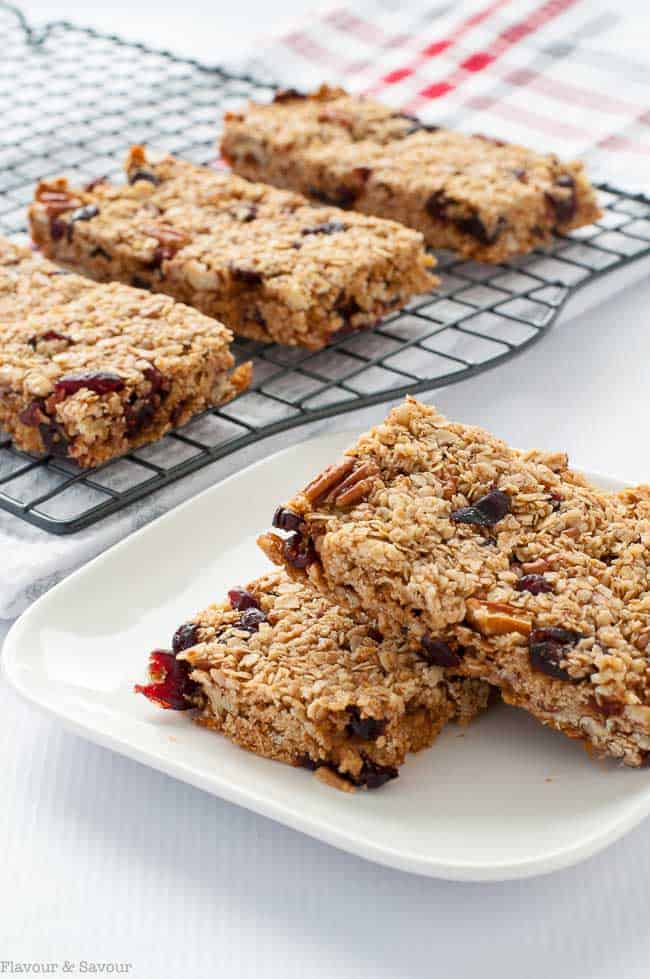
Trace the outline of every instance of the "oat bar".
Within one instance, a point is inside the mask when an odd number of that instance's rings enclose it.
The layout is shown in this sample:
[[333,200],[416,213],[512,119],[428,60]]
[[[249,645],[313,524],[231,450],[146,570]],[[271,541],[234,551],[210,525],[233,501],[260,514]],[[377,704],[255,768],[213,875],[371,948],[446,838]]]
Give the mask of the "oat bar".
[[650,486],[615,494],[600,493],[568,468],[566,455],[515,451],[480,429],[450,423],[432,408],[409,399],[276,513],[273,524],[282,532],[265,534],[259,541],[268,556],[300,581],[305,579],[355,616],[363,610],[386,636],[402,637],[427,660],[499,686],[505,699],[526,709],[542,721],[636,767],[650,752]]
[[465,134],[429,125],[372,100],[349,96],[345,91],[324,86],[309,97],[293,91],[279,93],[271,105],[250,104],[246,110],[226,114],[222,155],[237,173],[304,193],[317,199],[400,222],[423,233],[428,246],[447,248],[481,261],[498,262],[549,242],[552,233],[563,233],[596,220],[600,214],[594,192],[579,162],[563,162],[553,155],[542,155],[526,148],[482,136]]
[[448,720],[454,719],[464,724],[487,705],[489,687],[480,681],[459,679],[406,650],[401,643],[386,640],[362,618],[356,622],[305,584],[291,581],[283,571],[274,571],[242,588],[230,590],[228,603],[213,605],[177,630],[170,650],[155,650],[150,657],[150,683],[135,688],[163,707],[176,709],[195,708],[197,722],[222,733],[241,746],[260,755],[313,770],[323,780],[345,790],[358,786],[374,788],[395,777],[408,752],[428,747]]
[[101,181],[84,190],[70,188],[64,179],[40,184],[30,211],[32,236],[47,255],[100,281],[117,280],[163,292],[225,322],[236,333],[255,339],[319,349],[340,331],[355,330],[376,322],[382,315],[400,308],[414,295],[431,289],[438,281],[429,273],[435,261],[424,251],[422,235],[393,223],[309,203],[301,196],[169,157],[155,163],[147,159],[142,147],[134,147],[126,163],[129,184],[117,187]]
[[11,436],[18,447],[29,452],[46,452],[91,467],[163,435],[166,431],[189,420],[195,413],[228,400],[245,387],[250,379],[250,364],[233,370],[234,360],[228,346],[233,337],[223,325],[167,297],[118,284],[102,285],[63,270],[30,251],[0,238],[0,424]]

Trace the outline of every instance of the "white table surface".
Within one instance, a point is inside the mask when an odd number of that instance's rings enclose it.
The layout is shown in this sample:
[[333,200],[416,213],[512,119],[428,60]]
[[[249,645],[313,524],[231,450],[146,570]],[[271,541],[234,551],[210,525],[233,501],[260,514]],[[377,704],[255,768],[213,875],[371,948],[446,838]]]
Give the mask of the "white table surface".
[[[128,974],[139,979],[178,979],[213,973],[229,977],[353,979],[360,976],[412,979],[484,976],[505,979],[648,979],[650,951],[650,821],[590,862],[548,877],[497,885],[459,885],[408,876],[354,858],[70,736],[23,702],[0,679],[0,976],[4,961],[56,962],[62,975],[64,962],[96,961],[133,964]],[[611,297],[604,288],[578,298],[543,342],[504,367],[436,394],[435,403],[453,418],[484,425],[517,445],[567,449],[574,463],[637,481],[650,480],[650,444],[646,430],[650,368],[650,284],[647,263],[629,276],[640,280]],[[248,30],[261,34],[320,4],[286,0],[273,4],[244,0],[235,5],[185,0],[178,12],[171,4],[121,1],[106,5],[26,2],[25,7],[38,21],[64,16],[216,62],[220,51],[246,50]],[[309,432],[303,430],[276,438],[214,468],[216,478]],[[363,426],[384,416],[384,406],[355,416],[344,416],[313,428]]]

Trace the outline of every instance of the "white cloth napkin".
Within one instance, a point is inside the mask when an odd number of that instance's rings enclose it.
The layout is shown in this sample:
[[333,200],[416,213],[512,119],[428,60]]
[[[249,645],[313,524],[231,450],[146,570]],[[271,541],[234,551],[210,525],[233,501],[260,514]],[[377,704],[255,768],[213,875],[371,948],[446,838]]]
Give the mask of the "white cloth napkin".
[[278,37],[245,63],[243,69],[256,77],[307,90],[326,80],[342,84],[350,91],[372,95],[396,107],[421,115],[424,120],[489,134],[568,157],[585,157],[593,179],[607,180],[630,189],[650,192],[650,62],[646,51],[649,22],[611,0],[464,0],[452,3],[423,0],[361,0],[310,19]]

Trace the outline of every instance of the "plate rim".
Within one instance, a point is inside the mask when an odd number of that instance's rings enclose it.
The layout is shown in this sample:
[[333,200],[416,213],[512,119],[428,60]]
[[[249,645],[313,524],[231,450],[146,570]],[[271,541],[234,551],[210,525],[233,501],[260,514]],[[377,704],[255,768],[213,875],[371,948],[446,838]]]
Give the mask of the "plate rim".
[[[65,729],[86,740],[191,785],[227,802],[240,806],[351,854],[381,865],[422,876],[458,882],[495,882],[533,877],[554,872],[581,862],[617,841],[650,814],[650,788],[646,797],[627,803],[624,812],[612,821],[604,833],[594,831],[589,836],[536,857],[525,857],[518,860],[479,862],[474,859],[463,862],[456,859],[451,863],[374,842],[297,812],[274,799],[268,799],[253,789],[238,786],[215,770],[208,775],[178,759],[159,757],[130,740],[70,716],[64,709],[32,689],[23,680],[20,665],[21,640],[29,635],[32,619],[77,578],[103,563],[135,540],[156,532],[161,523],[172,521],[210,495],[221,492],[225,486],[260,468],[276,463],[278,459],[304,449],[307,444],[328,443],[358,437],[359,429],[346,429],[341,431],[322,433],[261,458],[207,487],[120,540],[66,576],[29,606],[12,625],[4,641],[1,660],[3,673],[12,687],[22,698],[62,724]],[[581,469],[590,480],[614,483],[622,488],[633,484],[608,474]]]

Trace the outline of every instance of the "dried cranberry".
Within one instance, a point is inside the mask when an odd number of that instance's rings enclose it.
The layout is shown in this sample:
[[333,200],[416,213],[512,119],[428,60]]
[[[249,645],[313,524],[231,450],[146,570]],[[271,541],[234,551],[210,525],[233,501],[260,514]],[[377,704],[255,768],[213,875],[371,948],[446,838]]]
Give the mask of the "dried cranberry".
[[590,705],[597,712],[606,717],[620,716],[625,711],[625,704],[610,698],[602,697],[599,699],[591,698]]
[[198,640],[198,627],[196,623],[190,622],[181,625],[174,634],[172,641],[172,648],[175,655],[197,644]]
[[155,416],[156,411],[154,405],[148,400],[144,400],[136,403],[136,405],[126,404],[124,411],[127,431],[132,436],[139,433],[151,424]]
[[303,236],[310,235],[318,235],[320,234],[329,235],[340,232],[345,232],[348,228],[350,226],[342,222],[334,221],[329,221],[308,228],[302,229],[301,233]]
[[150,395],[167,393],[169,385],[167,379],[163,373],[154,366],[151,366],[144,369],[143,373],[144,377],[148,380],[151,386]]
[[[165,256],[163,247],[159,245],[154,250],[151,260],[145,263],[145,267],[149,270],[153,271],[160,270]],[[162,272],[159,277],[163,278]]]
[[129,174],[129,184],[133,184],[140,180],[145,180],[157,186],[160,182],[160,178],[153,172],[142,168],[138,168]]
[[236,587],[228,591],[228,597],[232,608],[241,611],[251,608],[259,608],[259,603],[256,597],[250,592],[240,587]]
[[364,757],[362,769],[356,777],[350,779],[355,785],[372,789],[379,788],[387,782],[398,777],[398,772],[397,767],[378,764]]
[[273,98],[273,103],[280,103],[299,99],[302,100],[308,97],[303,93],[294,88],[283,88],[276,91]]
[[34,350],[39,342],[43,342],[56,341],[54,340],[71,342],[70,338],[53,330],[49,330],[39,336],[39,335],[32,336],[27,342]]
[[561,174],[554,180],[554,187],[571,190],[567,196],[555,194],[552,187],[544,196],[550,205],[555,215],[556,222],[559,224],[569,223],[574,217],[577,209],[577,202],[575,182],[574,178],[569,174]]
[[345,320],[350,320],[355,315],[361,312],[362,310],[356,299],[352,297],[344,298],[337,303],[335,308],[337,313]]
[[315,199],[327,204],[343,208],[351,207],[355,201],[358,193],[354,190],[341,185],[335,189],[327,192],[311,186],[308,190],[309,195]]
[[53,421],[50,421],[39,424],[39,432],[46,452],[56,457],[64,458],[68,456],[69,443],[62,426]]
[[482,244],[487,246],[493,244],[499,238],[507,223],[503,217],[499,217],[493,230],[489,232],[478,215],[474,214],[467,217],[460,217],[454,220],[455,226],[461,231],[472,236]]
[[94,178],[90,181],[84,186],[84,190],[89,193],[96,189],[98,186],[107,182],[107,178],[105,175]]
[[565,653],[565,648],[576,644],[582,637],[577,631],[552,627],[534,630],[529,637],[529,654],[531,665],[533,669],[555,678],[575,682],[565,668],[560,665]]
[[421,648],[419,654],[428,664],[443,667],[455,667],[461,664],[461,657],[458,652],[452,649],[446,641],[438,640],[434,640],[425,634],[421,641]]
[[87,389],[101,395],[121,391],[125,385],[124,380],[116,373],[105,371],[82,371],[62,376],[57,380],[54,386],[55,392],[63,394],[67,397],[83,389]]
[[338,771],[336,767],[325,762],[313,760],[307,753],[295,757],[296,764],[308,770],[313,771],[323,767],[328,769],[344,780],[355,786],[370,789],[379,788],[388,781],[399,777],[397,768],[376,763],[364,756],[362,767],[357,776]]
[[253,203],[247,206],[246,210],[238,212],[237,216],[240,221],[244,223],[248,223],[256,219],[258,213],[258,209],[256,204]]
[[301,525],[302,521],[302,517],[298,514],[286,508],[278,507],[275,512],[272,519],[272,526],[287,531],[297,531]]
[[309,538],[305,539],[301,534],[297,532],[293,534],[284,542],[283,549],[284,556],[286,561],[295,568],[301,570],[305,568],[316,560],[316,553],[312,542]]
[[67,230],[67,223],[55,217],[50,220],[50,235],[53,241],[57,241],[63,238]]
[[239,619],[235,624],[235,627],[252,633],[257,632],[261,623],[267,620],[265,613],[259,607],[248,607],[243,612]]
[[75,209],[70,216],[67,231],[67,240],[71,241],[73,236],[74,224],[79,221],[88,221],[90,220],[99,214],[99,209],[95,204],[91,204]]
[[20,422],[25,425],[31,427],[37,427],[48,420],[45,411],[45,406],[42,399],[36,399],[31,402],[18,416]]
[[426,212],[435,220],[444,221],[447,217],[447,206],[454,202],[441,190],[435,190],[429,197],[425,205]]
[[499,490],[493,490],[470,506],[459,509],[451,514],[451,518],[454,522],[484,526],[493,526],[507,515],[511,510],[511,501],[508,494]]
[[183,399],[175,405],[171,412],[170,419],[173,426],[178,426],[186,414],[187,410],[188,399]]
[[447,196],[443,190],[436,190],[429,197],[426,203],[425,208],[430,217],[438,221],[445,222],[449,221],[463,233],[470,235],[485,245],[493,244],[501,234],[506,224],[504,217],[499,218],[493,231],[489,233],[480,217],[475,213],[464,216],[449,217],[449,207],[459,202]]
[[363,183],[367,182],[372,173],[372,168],[365,166],[359,166],[352,169],[351,174]]
[[263,277],[262,273],[255,269],[231,266],[231,275],[234,280],[238,281],[250,286],[255,286],[260,285],[263,281]]
[[548,593],[553,591],[552,585],[546,579],[542,574],[525,574],[516,581],[514,588],[518,591],[527,591],[536,597],[541,593]]
[[149,668],[152,682],[145,685],[136,685],[135,690],[165,709],[180,710],[189,710],[193,706],[187,699],[196,691],[196,685],[190,678],[191,667],[187,662],[177,660],[174,654],[166,650],[155,650],[149,656]]
[[350,705],[346,709],[350,719],[346,727],[347,734],[358,737],[367,741],[375,741],[384,733],[387,723],[386,719],[378,719],[371,717],[362,717],[359,707],[355,705]]

